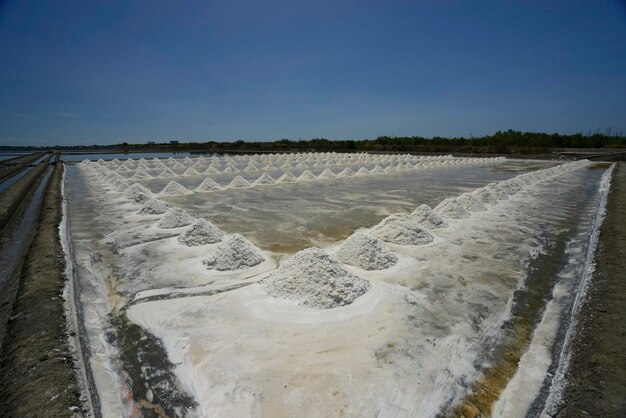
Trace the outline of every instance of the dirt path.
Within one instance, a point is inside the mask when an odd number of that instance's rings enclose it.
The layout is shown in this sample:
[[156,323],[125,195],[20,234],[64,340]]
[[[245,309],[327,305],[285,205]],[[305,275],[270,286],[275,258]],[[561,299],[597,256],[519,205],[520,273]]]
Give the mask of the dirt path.
[[556,416],[565,418],[578,417],[626,417],[626,325],[626,163],[620,161],[614,172],[607,208],[607,215],[602,227],[596,258],[596,269],[584,304],[579,315],[576,334],[572,343],[573,351],[563,399],[563,404]]
[[3,417],[52,417],[81,416],[79,392],[71,353],[67,344],[65,324],[66,322],[62,294],[64,283],[64,260],[58,232],[58,227],[62,214],[62,199],[60,190],[63,168],[60,163],[54,169],[43,197],[43,205],[35,237],[23,264],[19,287],[7,333],[0,369],[0,406]]

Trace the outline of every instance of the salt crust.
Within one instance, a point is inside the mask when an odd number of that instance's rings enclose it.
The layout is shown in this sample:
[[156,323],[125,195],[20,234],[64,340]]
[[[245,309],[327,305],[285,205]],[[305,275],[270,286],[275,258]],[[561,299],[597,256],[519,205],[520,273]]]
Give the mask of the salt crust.
[[227,271],[238,270],[255,266],[259,264],[265,260],[260,250],[245,238],[239,234],[234,234],[229,238],[221,243],[203,260],[203,264],[209,269],[221,271]]
[[378,239],[368,234],[360,233],[356,233],[349,237],[344,243],[337,253],[337,258],[347,264],[367,270],[382,270],[395,265],[398,259],[394,254],[385,249]]
[[261,282],[263,289],[270,295],[275,297],[294,301],[301,305],[324,309],[328,309],[348,305],[369,290],[371,285],[367,280],[363,279],[348,271],[337,258],[317,248],[309,248],[300,251],[279,267],[266,279]]
[[402,245],[423,245],[432,242],[435,237],[422,226],[422,225],[406,214],[395,214],[387,217],[372,229],[372,234],[386,242]]
[[188,246],[197,246],[216,243],[221,241],[224,236],[224,232],[210,222],[204,219],[198,219],[189,229],[181,234],[178,238],[179,243]]
[[159,228],[168,229],[181,227],[186,226],[192,224],[196,219],[183,210],[179,209],[170,209],[162,218],[157,225]]

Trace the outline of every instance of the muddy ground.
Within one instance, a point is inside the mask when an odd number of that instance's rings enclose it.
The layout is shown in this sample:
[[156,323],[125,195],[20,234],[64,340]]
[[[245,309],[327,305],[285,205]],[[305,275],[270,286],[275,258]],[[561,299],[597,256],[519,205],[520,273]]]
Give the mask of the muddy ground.
[[0,365],[0,404],[3,417],[51,417],[82,416],[79,390],[71,352],[67,344],[66,321],[62,294],[64,283],[64,260],[58,230],[62,214],[62,198],[60,190],[63,168],[61,164],[57,164],[50,178],[43,197],[42,210],[34,239],[24,261],[17,295],[9,322]]
[[579,314],[575,337],[572,342],[572,356],[564,393],[564,403],[556,416],[564,418],[577,417],[626,417],[626,336],[626,163],[620,161],[614,173],[607,205],[607,215],[602,227],[596,255],[596,269],[585,301]]

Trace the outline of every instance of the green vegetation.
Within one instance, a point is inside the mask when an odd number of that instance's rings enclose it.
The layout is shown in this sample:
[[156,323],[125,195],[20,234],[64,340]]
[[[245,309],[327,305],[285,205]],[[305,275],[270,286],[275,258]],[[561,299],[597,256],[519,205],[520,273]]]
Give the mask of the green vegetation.
[[[440,137],[426,138],[417,136],[409,137],[395,137],[383,136],[370,140],[331,140],[320,138],[305,140],[297,140],[283,139],[275,141],[262,141],[248,142],[240,140],[232,142],[220,142],[216,141],[179,143],[131,144],[125,142],[111,146],[53,147],[57,149],[78,149],[136,151],[152,150],[157,151],[212,151],[216,152],[231,151],[250,151],[254,152],[273,151],[351,151],[436,152],[513,154],[540,154],[549,152],[554,149],[565,148],[626,148],[626,136],[610,136],[598,134],[586,136],[579,134],[568,135],[527,132],[509,130],[504,132],[499,131],[492,135],[472,138],[446,138]],[[0,149],[14,149],[18,147],[0,147]],[[19,147],[22,149],[36,149],[36,147]]]

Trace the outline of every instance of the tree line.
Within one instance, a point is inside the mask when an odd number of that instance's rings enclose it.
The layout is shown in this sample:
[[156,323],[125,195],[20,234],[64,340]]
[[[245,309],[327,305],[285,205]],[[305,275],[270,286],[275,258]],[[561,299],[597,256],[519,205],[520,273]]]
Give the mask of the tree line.
[[[380,136],[375,139],[353,140],[330,140],[323,138],[304,140],[281,139],[276,141],[248,141],[238,140],[233,142],[213,141],[204,142],[137,144],[122,143],[104,146],[94,145],[79,147],[53,147],[57,149],[86,149],[105,150],[109,149],[133,151],[145,150],[166,151],[211,151],[215,152],[238,151],[262,152],[279,151],[322,151],[353,152],[364,151],[387,152],[442,152],[471,153],[524,154],[535,154],[546,153],[558,148],[626,148],[626,137],[597,134],[586,136],[579,134],[566,135],[553,133],[527,132],[508,130],[489,135],[469,138],[461,137],[450,138],[440,137],[429,138],[418,136],[404,137]],[[19,147],[1,147],[5,149],[14,149]],[[37,147],[20,147],[34,150]]]

